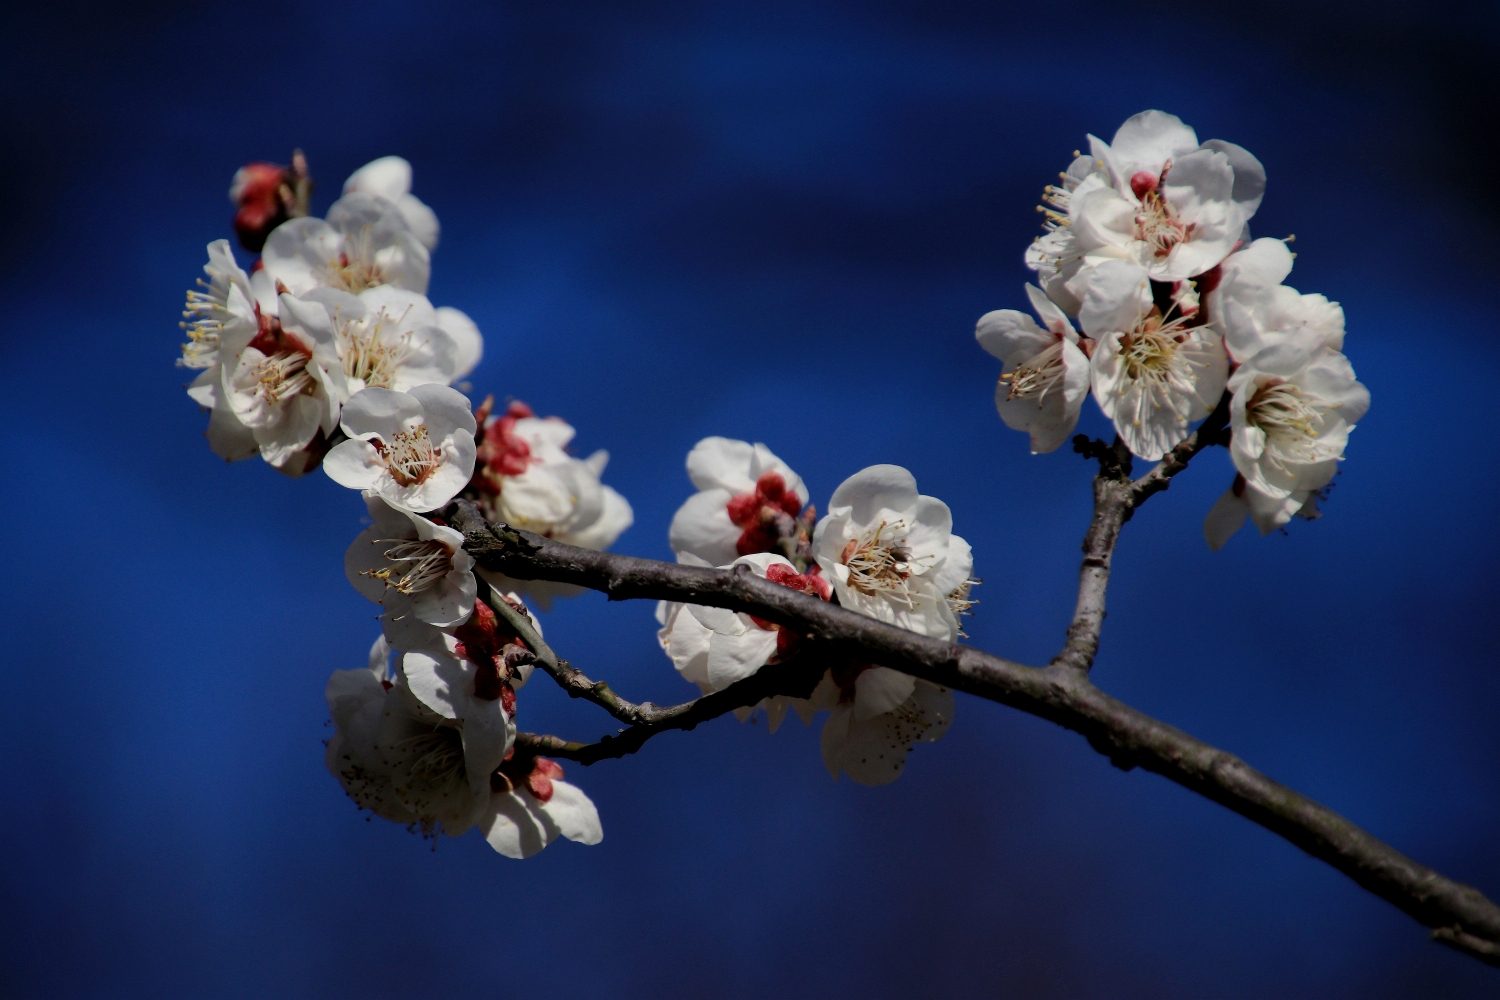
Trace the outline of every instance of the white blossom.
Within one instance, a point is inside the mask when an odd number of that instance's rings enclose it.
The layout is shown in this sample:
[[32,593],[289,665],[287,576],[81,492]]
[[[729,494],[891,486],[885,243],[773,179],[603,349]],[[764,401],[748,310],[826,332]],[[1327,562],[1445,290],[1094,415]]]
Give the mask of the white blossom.
[[1281,284],[1290,273],[1294,257],[1283,240],[1262,237],[1232,255],[1223,263],[1219,285],[1204,298],[1215,326],[1222,330],[1230,359],[1242,364],[1271,346],[1288,343],[1312,355],[1321,348],[1341,351],[1345,335],[1342,307],[1319,294],[1305,294]]
[[1125,121],[1109,145],[1090,135],[1091,154],[1106,170],[1110,184],[1093,186],[1081,197],[1076,190],[1071,196],[1069,225],[1075,249],[1090,259],[1124,259],[1144,268],[1153,280],[1175,282],[1202,274],[1222,262],[1241,239],[1247,222],[1258,207],[1265,183],[1264,169],[1254,157],[1238,146],[1217,139],[1200,145],[1194,132],[1173,115],[1147,110]]
[[1044,216],[1044,233],[1029,246],[1024,254],[1025,264],[1038,273],[1038,279],[1045,294],[1067,314],[1076,316],[1085,293],[1089,269],[1085,250],[1079,244],[1072,229],[1079,209],[1091,191],[1110,188],[1111,180],[1104,162],[1092,155],[1076,155],[1067,171],[1059,174],[1061,186],[1046,186],[1043,193],[1044,204],[1037,207]]
[[227,240],[217,240],[207,246],[208,262],[204,268],[209,280],[198,279],[198,288],[187,291],[182,326],[188,336],[177,365],[200,372],[186,389],[190,398],[211,412],[206,436],[214,453],[231,462],[257,455],[259,448],[254,432],[243,424],[227,400],[222,379],[223,346],[250,342],[259,330],[259,318],[250,279],[237,264]]
[[800,477],[764,445],[712,436],[699,441],[687,456],[687,472],[698,492],[687,500],[673,517],[668,538],[678,561],[698,560],[702,565],[723,566],[748,553],[766,551],[775,543],[766,525],[778,515],[796,518],[810,497]]
[[398,509],[421,513],[441,508],[469,483],[475,463],[474,420],[467,397],[446,386],[427,384],[402,392],[380,388],[366,388],[354,394],[343,408],[341,426],[348,439],[330,450],[323,464],[330,478],[348,488],[373,491]]
[[471,658],[454,637],[445,635],[442,647],[401,652],[396,662],[396,685],[408,690],[421,717],[441,727],[459,731],[466,781],[475,797],[488,796],[491,773],[502,763],[514,742],[516,727],[504,703],[503,682],[493,661],[486,654]]
[[429,251],[436,249],[439,237],[439,223],[433,211],[411,193],[412,169],[408,161],[398,156],[386,156],[375,160],[356,170],[344,183],[343,195],[360,192],[382,198],[394,204],[412,232]]
[[1062,310],[1033,285],[1026,286],[1032,305],[1045,324],[1045,330],[1026,314],[1015,310],[998,310],[985,314],[977,324],[976,337],[981,347],[1003,362],[1002,373],[996,387],[995,400],[1000,417],[1012,429],[1029,432],[1033,455],[1053,451],[1073,432],[1091,381],[1089,360],[1078,347],[1078,336]]
[[1230,379],[1231,454],[1237,470],[1256,491],[1274,499],[1321,488],[1333,479],[1351,430],[1369,408],[1369,391],[1357,380],[1348,359],[1339,352],[1320,347],[1312,356],[1299,344],[1290,340],[1265,348],[1241,365]]
[[824,764],[836,781],[841,770],[859,784],[875,786],[890,783],[901,775],[910,748],[917,741],[934,742],[946,733],[954,715],[954,699],[951,690],[885,667],[863,666],[852,671],[836,669],[828,672],[813,695],[814,706],[831,710],[820,739]]
[[269,278],[287,292],[300,297],[320,286],[357,294],[375,286],[389,284],[425,295],[431,270],[428,250],[413,232],[398,207],[387,199],[356,190],[333,204],[325,220],[308,217],[291,219],[271,231],[261,257]]
[[379,285],[355,295],[335,289],[319,288],[306,293],[299,301],[319,303],[323,308],[322,316],[315,309],[301,310],[305,322],[319,325],[319,337],[334,343],[339,365],[332,371],[340,403],[367,386],[404,392],[424,383],[449,385],[461,375],[460,347],[439,324],[439,317],[425,296],[390,285]]
[[1044,234],[1025,251],[1026,264],[1036,271],[1044,292],[1070,316],[1079,311],[1092,267],[1107,259],[1132,259],[1150,269],[1155,280],[1180,280],[1207,271],[1244,238],[1244,223],[1255,214],[1265,187],[1265,171],[1258,161],[1241,147],[1218,139],[1199,145],[1193,131],[1171,115],[1149,110],[1127,120],[1110,145],[1090,135],[1090,154],[1076,156],[1057,186],[1048,186],[1043,193]]
[[325,692],[336,731],[326,747],[325,763],[357,805],[394,822],[418,825],[426,835],[460,836],[480,818],[489,800],[489,770],[473,775],[493,758],[490,771],[502,761],[506,739],[498,756],[494,751],[494,736],[476,722],[466,735],[467,719],[447,718],[423,704],[407,686],[404,673],[387,674],[388,647],[383,636],[371,649],[368,669],[334,672]]
[[492,783],[493,790],[479,824],[488,842],[499,853],[510,858],[528,858],[539,852],[559,836],[588,846],[600,843],[604,834],[595,804],[577,787],[563,780],[563,768],[553,761],[542,757],[522,758],[517,755],[501,766]]
[[843,482],[832,495],[828,514],[817,524],[813,541],[814,557],[847,609],[926,635],[951,641],[957,634],[959,625],[947,598],[968,581],[973,562],[968,543],[951,533],[951,511],[941,500],[918,494],[915,479],[907,470],[891,464],[868,467]]
[[1220,336],[1210,325],[1191,326],[1198,307],[1189,294],[1182,290],[1165,317],[1154,303],[1146,270],[1126,261],[1106,261],[1093,270],[1079,320],[1085,331],[1097,341],[1091,360],[1093,392],[1099,404],[1131,451],[1147,460],[1157,460],[1186,436],[1190,424],[1208,415],[1217,404],[1227,379],[1227,362]]
[[[659,642],[683,678],[697,685],[704,694],[718,691],[748,677],[789,648],[794,636],[773,623],[746,614],[719,608],[670,602],[658,603]],[[769,553],[756,553],[740,557],[720,568],[729,569],[744,565],[755,575],[828,600],[833,590],[816,566],[809,574],[800,574],[785,557]]]
[[472,615],[476,597],[472,558],[463,548],[463,536],[455,530],[419,515],[393,508],[378,496],[368,492],[365,497],[372,524],[346,550],[345,576],[364,597],[384,607],[383,625],[392,643],[403,650],[431,644],[433,629],[459,626]]
[[321,307],[282,296],[279,320],[265,322],[254,332],[241,328],[221,334],[221,389],[224,401],[242,424],[249,429],[265,462],[291,475],[300,475],[314,459],[307,450],[320,431],[328,435],[339,425],[338,393],[330,371],[339,366],[335,348],[320,320]]
[[1321,516],[1317,503],[1319,493],[1315,490],[1299,490],[1282,497],[1269,496],[1249,485],[1242,476],[1237,475],[1230,489],[1223,494],[1210,510],[1203,525],[1205,540],[1212,551],[1219,551],[1249,518],[1263,535],[1286,525],[1294,516],[1313,521]]
[[[482,500],[489,520],[500,521],[575,545],[602,550],[613,544],[620,534],[633,523],[633,512],[626,498],[600,480],[609,458],[603,449],[582,460],[569,455],[565,449],[574,436],[574,429],[559,417],[537,418],[526,404],[517,402],[487,424],[481,451],[482,469],[476,481],[487,494]],[[495,586],[519,590],[548,608],[554,597],[579,593],[581,588],[544,581],[516,581],[486,570],[484,574]]]

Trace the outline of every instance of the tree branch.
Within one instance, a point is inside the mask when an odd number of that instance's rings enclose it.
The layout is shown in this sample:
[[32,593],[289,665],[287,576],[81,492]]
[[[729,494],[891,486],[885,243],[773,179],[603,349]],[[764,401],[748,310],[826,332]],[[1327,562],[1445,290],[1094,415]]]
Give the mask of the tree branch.
[[1181,473],[1201,450],[1215,444],[1225,444],[1231,394],[1226,391],[1213,411],[1197,429],[1165,455],[1150,472],[1132,481],[1132,456],[1118,435],[1112,445],[1079,434],[1073,441],[1074,450],[1088,459],[1097,459],[1100,468],[1094,480],[1094,508],[1090,527],[1084,539],[1078,598],[1063,649],[1052,659],[1052,665],[1086,674],[1093,665],[1106,612],[1105,597],[1119,530],[1148,498],[1170,487],[1172,478]]
[[[1268,778],[1236,757],[1134,709],[1097,689],[1080,670],[1058,665],[1038,670],[971,648],[918,635],[756,577],[743,567],[733,571],[684,566],[574,547],[502,524],[488,525],[471,503],[460,500],[445,510],[446,521],[466,536],[465,547],[483,567],[520,579],[541,579],[570,583],[603,592],[612,599],[657,599],[728,608],[776,622],[833,649],[1042,717],[1081,734],[1120,768],[1143,767],[1237,812],[1340,871],[1434,931],[1434,938],[1491,964],[1500,965],[1500,908],[1472,887],[1456,883],[1409,858],[1331,810]],[[1180,458],[1177,451],[1130,489],[1144,493],[1131,507],[1161,488],[1153,477],[1169,480],[1178,470],[1169,463],[1190,458],[1207,443],[1203,429]]]
[[757,705],[765,698],[781,695],[808,698],[824,672],[823,662],[804,647],[794,659],[786,663],[768,666],[723,690],[660,712],[656,720],[633,725],[614,735],[603,735],[598,743],[588,744],[566,741],[554,736],[518,732],[517,746],[532,749],[535,753],[565,758],[588,765],[604,759],[618,758],[634,753],[652,736],[672,730],[690,730],[700,724],[738,709]]

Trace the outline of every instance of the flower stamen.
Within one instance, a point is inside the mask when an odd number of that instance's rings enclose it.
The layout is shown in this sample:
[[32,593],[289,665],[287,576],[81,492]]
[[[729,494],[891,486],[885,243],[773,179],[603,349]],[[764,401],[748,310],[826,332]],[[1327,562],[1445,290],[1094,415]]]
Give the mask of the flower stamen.
[[443,463],[443,456],[434,449],[427,427],[422,423],[413,428],[401,431],[383,446],[376,442],[377,450],[381,452],[388,470],[397,484],[404,487],[418,485],[426,481]]
[[361,574],[381,581],[387,586],[407,596],[427,590],[443,579],[452,567],[452,552],[446,544],[436,539],[424,540],[376,539],[371,544],[393,543],[383,554],[389,565],[377,570],[364,570]]

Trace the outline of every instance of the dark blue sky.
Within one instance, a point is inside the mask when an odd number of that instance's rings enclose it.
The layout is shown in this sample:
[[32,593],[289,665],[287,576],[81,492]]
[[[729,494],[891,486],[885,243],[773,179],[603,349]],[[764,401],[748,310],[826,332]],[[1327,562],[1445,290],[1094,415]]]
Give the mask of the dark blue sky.
[[[887,789],[829,782],[813,728],[715,723],[569,775],[599,803],[607,837],[597,848],[561,843],[526,863],[499,858],[476,836],[430,845],[385,822],[366,823],[322,768],[327,673],[360,664],[377,625],[341,572],[362,504],[321,475],[288,482],[255,461],[227,467],[209,454],[174,358],[181,297],[232,214],[223,191],[238,164],[308,150],[325,209],[345,174],[376,155],[403,154],[444,225],[430,295],[470,312],[488,338],[475,386],[574,422],[580,450],[610,449],[609,481],[638,513],[617,550],[665,558],[668,519],[690,490],[682,458],[709,433],[766,441],[806,479],[820,508],[840,480],[871,462],[899,462],[949,505],[985,580],[972,641],[1025,662],[1043,663],[1063,638],[1087,516],[1089,467],[1071,454],[1032,458],[990,402],[996,364],[973,344],[973,321],[989,308],[1023,308],[1021,252],[1036,230],[1035,198],[1090,130],[1107,137],[1130,113],[1156,106],[1259,154],[1271,178],[1256,234],[1298,236],[1293,284],[1344,303],[1351,361],[1375,397],[1321,522],[1207,552],[1199,522],[1232,473],[1225,453],[1210,454],[1126,528],[1096,680],[1113,694],[1236,753],[1457,879],[1500,894],[1500,683],[1494,646],[1497,487],[1490,409],[1500,365],[1494,316],[1500,25],[1489,5],[1273,4],[915,4],[573,5],[214,5],[158,2],[112,11],[66,2],[7,17],[0,81],[0,365],[10,481],[0,500],[13,540],[3,585],[8,723],[2,729],[0,982],[7,997],[815,996],[1256,997],[1494,996],[1500,973],[1428,943],[1415,923],[1263,830],[1150,774],[1118,772],[1077,737],[1009,709],[961,697],[955,727]],[[561,653],[636,699],[679,700],[690,693],[655,646],[651,608],[586,597],[560,606],[544,622]],[[598,736],[609,720],[537,683],[522,695],[523,726],[582,738]]]

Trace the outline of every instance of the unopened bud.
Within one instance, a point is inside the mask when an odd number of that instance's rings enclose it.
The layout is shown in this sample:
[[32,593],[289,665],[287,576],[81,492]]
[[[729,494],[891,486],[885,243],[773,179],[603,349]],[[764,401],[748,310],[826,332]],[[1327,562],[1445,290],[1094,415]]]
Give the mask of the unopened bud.
[[261,162],[248,164],[238,170],[234,176],[229,193],[230,198],[238,207],[233,224],[241,245],[252,252],[261,251],[270,232],[287,219],[291,208],[292,179],[290,169],[274,164]]

